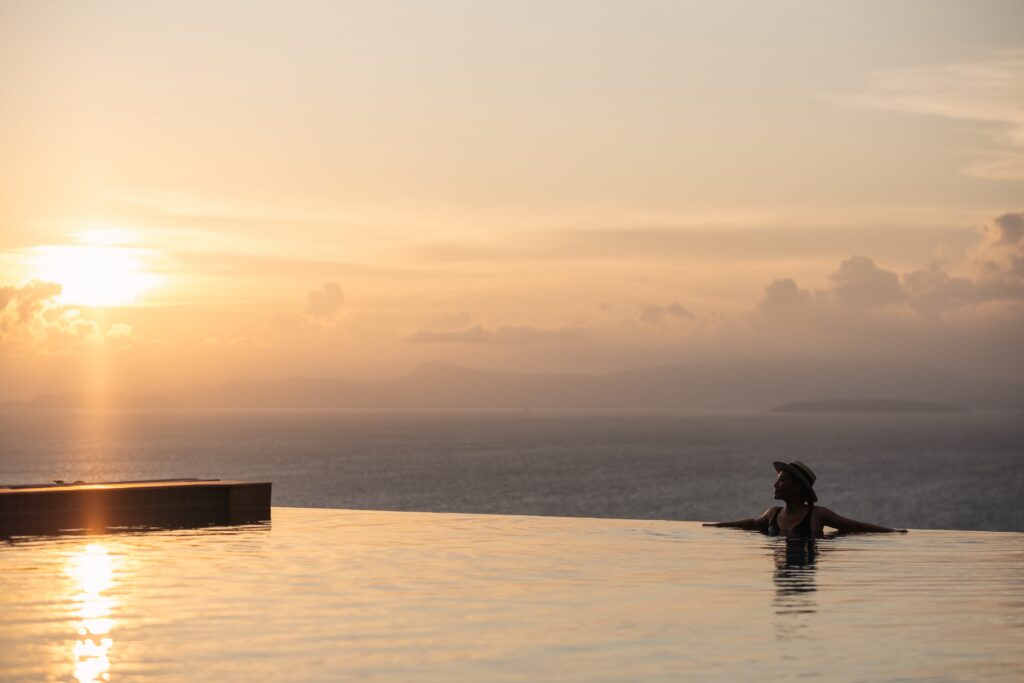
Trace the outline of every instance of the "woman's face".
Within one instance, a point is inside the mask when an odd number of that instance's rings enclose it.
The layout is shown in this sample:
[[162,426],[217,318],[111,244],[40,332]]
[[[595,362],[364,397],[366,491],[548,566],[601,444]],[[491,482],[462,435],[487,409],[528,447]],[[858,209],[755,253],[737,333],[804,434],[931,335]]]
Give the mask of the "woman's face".
[[781,469],[778,474],[774,484],[774,499],[786,499],[799,493],[802,485],[787,471]]

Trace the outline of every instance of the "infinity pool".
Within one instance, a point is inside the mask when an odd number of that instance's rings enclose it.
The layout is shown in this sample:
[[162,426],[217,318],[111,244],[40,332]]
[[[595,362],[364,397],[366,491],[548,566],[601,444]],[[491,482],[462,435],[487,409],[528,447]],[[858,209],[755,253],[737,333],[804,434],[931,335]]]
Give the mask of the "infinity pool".
[[58,537],[19,537],[0,546],[0,604],[4,645],[0,650],[0,678],[15,680],[129,681],[133,680],[596,681],[727,680],[820,678],[837,681],[920,680],[1024,680],[1024,534],[932,531],[826,539],[809,545],[740,531],[704,528],[696,523],[275,508],[271,524],[242,527]]

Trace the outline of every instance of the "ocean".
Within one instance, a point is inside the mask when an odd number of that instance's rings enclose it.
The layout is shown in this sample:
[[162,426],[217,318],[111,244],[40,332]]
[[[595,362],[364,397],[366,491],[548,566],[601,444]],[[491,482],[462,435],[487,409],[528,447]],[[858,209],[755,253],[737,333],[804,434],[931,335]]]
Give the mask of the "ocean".
[[0,484],[197,477],[273,481],[275,506],[676,520],[723,520],[755,516],[772,504],[773,460],[802,460],[817,472],[819,503],[849,517],[900,528],[1024,531],[1024,416],[1014,413],[974,413],[942,415],[803,415],[744,413],[595,413],[551,412],[347,414],[37,411],[8,410],[0,413]]

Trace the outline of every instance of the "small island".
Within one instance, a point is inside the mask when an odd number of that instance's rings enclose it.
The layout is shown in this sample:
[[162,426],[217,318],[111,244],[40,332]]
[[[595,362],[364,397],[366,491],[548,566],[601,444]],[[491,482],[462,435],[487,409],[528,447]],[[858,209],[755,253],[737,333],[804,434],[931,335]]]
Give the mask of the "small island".
[[884,414],[944,414],[969,412],[965,407],[934,402],[876,398],[866,399],[829,399],[789,403],[773,408],[768,412],[795,413],[861,413]]

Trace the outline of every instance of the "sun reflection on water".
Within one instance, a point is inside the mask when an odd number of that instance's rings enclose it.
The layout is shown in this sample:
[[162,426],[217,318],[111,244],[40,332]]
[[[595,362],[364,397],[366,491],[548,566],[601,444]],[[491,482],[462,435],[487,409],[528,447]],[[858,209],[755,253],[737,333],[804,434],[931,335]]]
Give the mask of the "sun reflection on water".
[[77,638],[72,649],[75,679],[81,683],[110,680],[110,665],[109,652],[114,644],[111,635],[115,622],[110,616],[116,601],[103,593],[114,585],[115,560],[104,546],[99,544],[91,544],[72,556],[67,572],[75,582],[78,593],[73,597],[78,606]]

